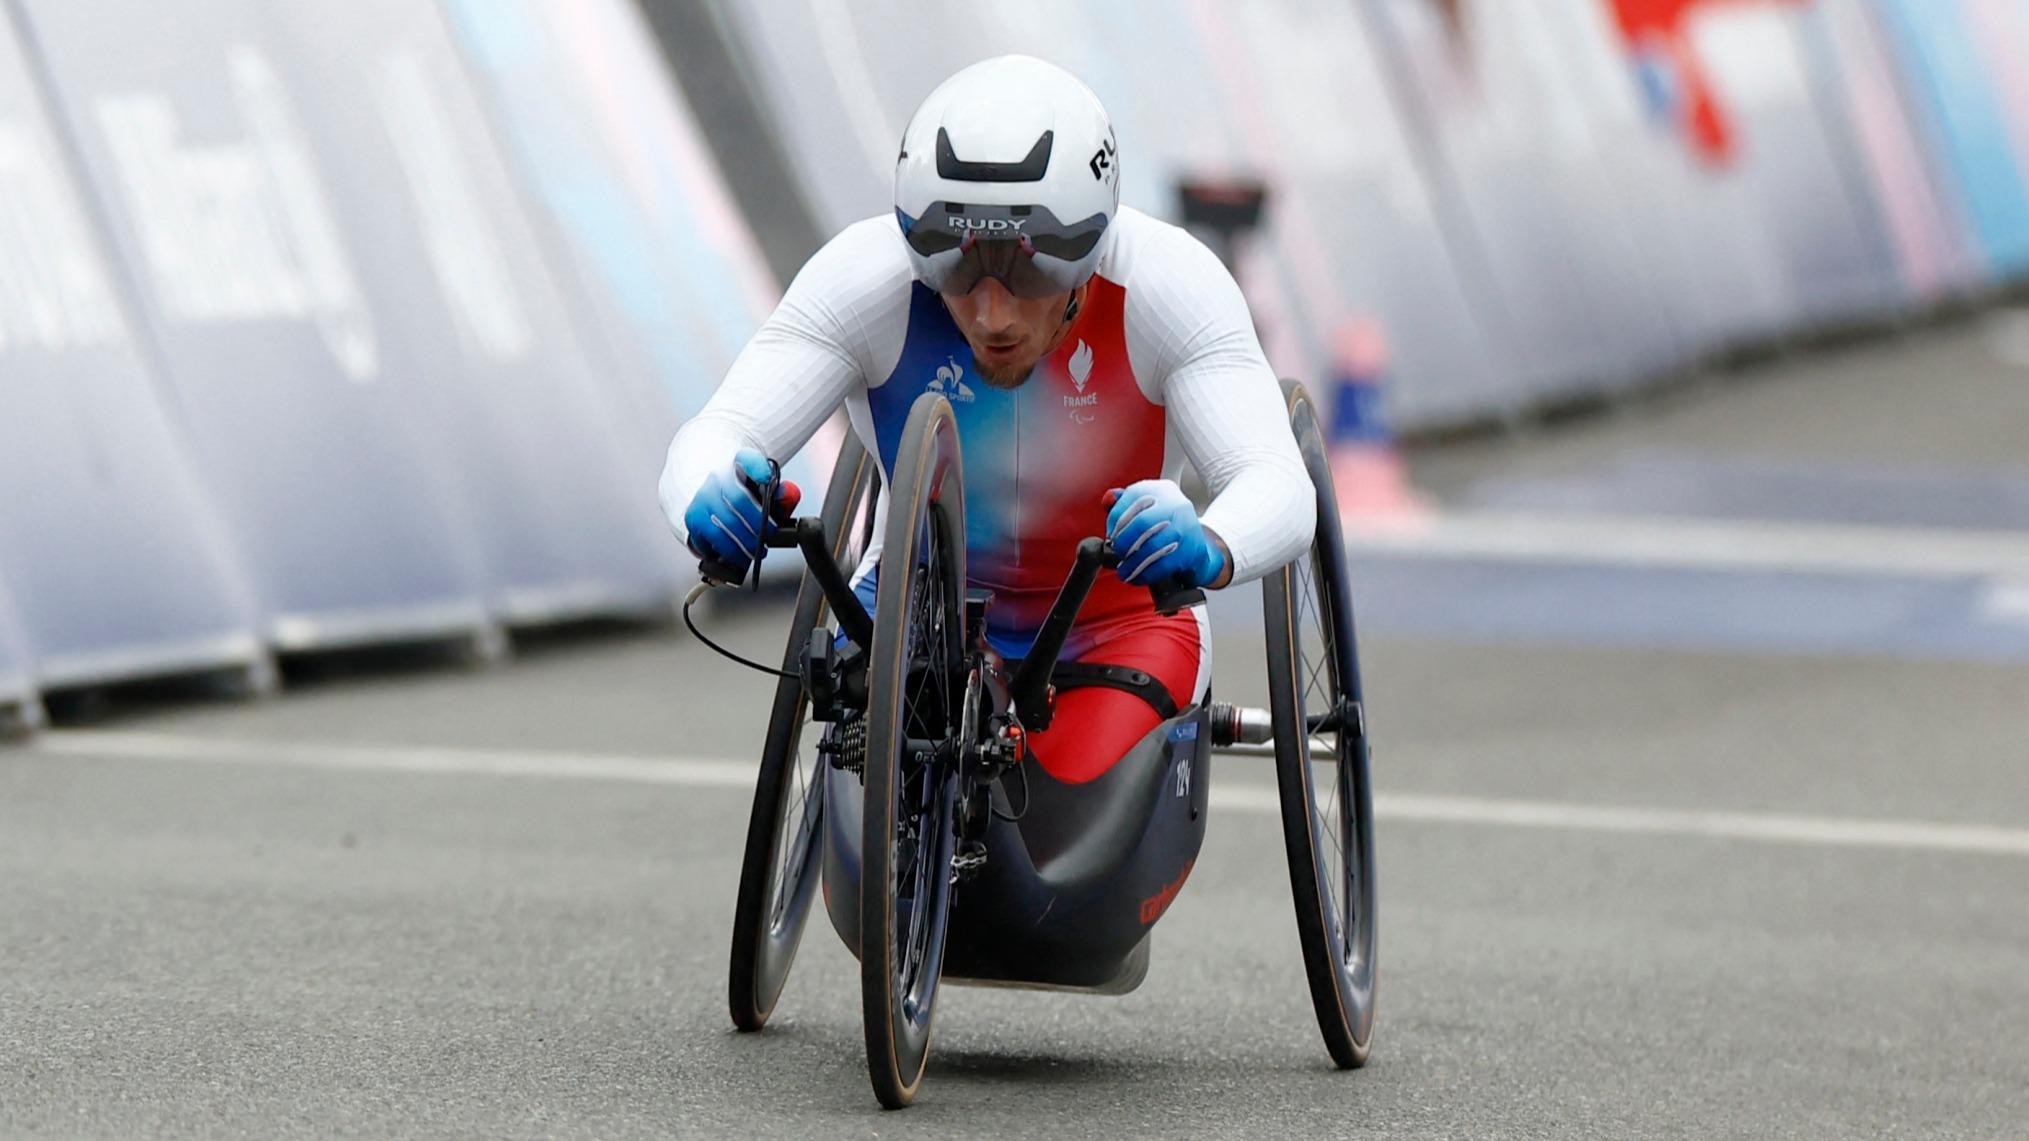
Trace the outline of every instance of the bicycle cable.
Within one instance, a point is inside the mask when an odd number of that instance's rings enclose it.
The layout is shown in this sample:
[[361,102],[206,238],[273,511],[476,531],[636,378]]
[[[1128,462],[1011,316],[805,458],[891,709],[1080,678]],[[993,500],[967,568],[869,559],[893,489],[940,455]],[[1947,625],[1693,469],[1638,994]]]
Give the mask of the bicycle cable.
[[800,680],[799,675],[760,664],[729,650],[715,642],[701,631],[691,616],[691,606],[711,587],[709,583],[701,581],[685,597],[682,607],[682,617],[686,628],[706,646],[721,655],[748,668],[783,679]]
[[[1031,795],[1024,761],[1011,767],[1010,771],[1020,776],[1023,789],[1022,804],[1019,812],[1012,812],[1012,797],[1008,796],[1011,813],[1003,813],[993,806],[990,795],[988,803],[989,812],[994,818],[1011,823],[1018,823],[1026,816],[1031,804]],[[1032,752],[1028,755],[1033,758]]]

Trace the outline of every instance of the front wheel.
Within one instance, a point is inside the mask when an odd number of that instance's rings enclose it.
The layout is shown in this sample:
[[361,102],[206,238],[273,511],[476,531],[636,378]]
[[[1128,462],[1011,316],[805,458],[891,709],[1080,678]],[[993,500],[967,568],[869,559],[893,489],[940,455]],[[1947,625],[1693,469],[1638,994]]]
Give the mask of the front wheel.
[[926,1065],[949,916],[959,767],[957,753],[965,679],[962,600],[965,577],[965,527],[959,440],[952,408],[942,396],[927,394],[917,400],[906,423],[890,484],[869,669],[859,934],[864,1028],[870,1079],[879,1102],[889,1109],[907,1105],[919,1090]]
[[1373,814],[1365,720],[1348,575],[1333,485],[1315,409],[1302,385],[1284,382],[1292,428],[1316,492],[1318,517],[1313,545],[1287,567],[1263,580],[1271,705],[1282,819],[1301,945],[1314,1008],[1329,1054],[1342,1069],[1364,1065],[1372,1046],[1377,944]]

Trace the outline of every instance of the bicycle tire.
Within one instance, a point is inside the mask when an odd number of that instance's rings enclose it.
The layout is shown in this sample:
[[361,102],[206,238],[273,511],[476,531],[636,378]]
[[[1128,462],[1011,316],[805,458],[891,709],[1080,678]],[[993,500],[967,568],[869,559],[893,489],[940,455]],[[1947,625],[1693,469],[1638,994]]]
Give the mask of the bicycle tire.
[[947,749],[904,757],[908,739],[947,741],[959,731],[954,683],[962,684],[965,562],[965,529],[961,461],[956,420],[947,399],[927,393],[913,405],[902,436],[890,483],[869,672],[859,931],[864,1029],[870,1081],[882,1106],[901,1109],[915,1098],[925,1073],[949,915],[957,766]]
[[[1329,1055],[1341,1069],[1362,1066],[1370,1056],[1374,1023],[1377,943],[1373,813],[1368,748],[1349,578],[1331,474],[1313,402],[1301,384],[1284,381],[1284,395],[1294,432],[1317,497],[1317,528],[1311,547],[1290,565],[1262,580],[1269,680],[1281,815],[1299,934],[1312,1002]],[[1318,804],[1317,764],[1311,761],[1306,716],[1345,710],[1352,728],[1342,726],[1329,734],[1335,759],[1329,766],[1333,785],[1325,805]]]
[[[809,703],[799,677],[778,678],[747,830],[735,910],[728,982],[729,1013],[737,1030],[759,1032],[769,1019],[784,987],[798,947],[818,878],[819,846],[815,840],[822,820],[819,760],[806,743]],[[857,529],[856,520],[873,512],[867,485],[873,481],[873,460],[854,436],[848,435],[834,465],[820,516],[833,558],[843,558]],[[810,634],[825,622],[829,604],[810,571],[803,571],[781,669],[795,675]]]

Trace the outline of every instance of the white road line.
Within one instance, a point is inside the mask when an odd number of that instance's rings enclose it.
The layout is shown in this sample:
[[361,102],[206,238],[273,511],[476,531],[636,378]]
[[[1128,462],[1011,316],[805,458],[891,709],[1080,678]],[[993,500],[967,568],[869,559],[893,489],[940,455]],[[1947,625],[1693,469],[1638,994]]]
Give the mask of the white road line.
[[[511,750],[253,741],[114,731],[66,730],[47,732],[22,751],[59,756],[197,763],[253,764],[372,772],[548,778],[752,790],[755,765],[750,761],[688,757],[665,758]],[[1382,794],[1376,798],[1376,815],[1383,820],[1693,837],[1791,844],[2029,856],[2029,829],[1903,821],[1586,805],[1546,801],[1502,800],[1419,794]],[[1271,814],[1280,810],[1274,788],[1227,782],[1213,787],[1210,803],[1221,810]]]
[[1924,578],[1997,578],[2016,582],[2029,581],[2029,535],[2017,532],[1814,524],[1792,522],[1572,514],[1525,511],[1471,511],[1438,515],[1422,522],[1349,528],[1347,539],[1351,551],[1433,556],[1510,559],[1527,562],[1594,563],[1629,566],[1858,575],[1897,575]]
[[620,755],[422,746],[352,745],[297,742],[276,742],[109,731],[65,730],[47,732],[34,739],[26,751],[63,755],[193,763],[251,764],[318,769],[427,774],[558,778],[753,790],[756,762],[692,757],[653,758]]

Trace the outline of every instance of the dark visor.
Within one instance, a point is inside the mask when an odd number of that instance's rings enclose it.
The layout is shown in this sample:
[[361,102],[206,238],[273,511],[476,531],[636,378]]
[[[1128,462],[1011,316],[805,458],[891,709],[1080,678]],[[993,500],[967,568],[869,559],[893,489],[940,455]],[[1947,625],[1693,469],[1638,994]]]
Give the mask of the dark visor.
[[984,207],[939,201],[918,220],[897,212],[907,241],[920,259],[926,283],[941,293],[967,294],[988,276],[1000,281],[1013,295],[1026,298],[1049,296],[1074,290],[1091,272],[1086,262],[1097,247],[1108,221],[1103,214],[1066,226],[1039,207]]

